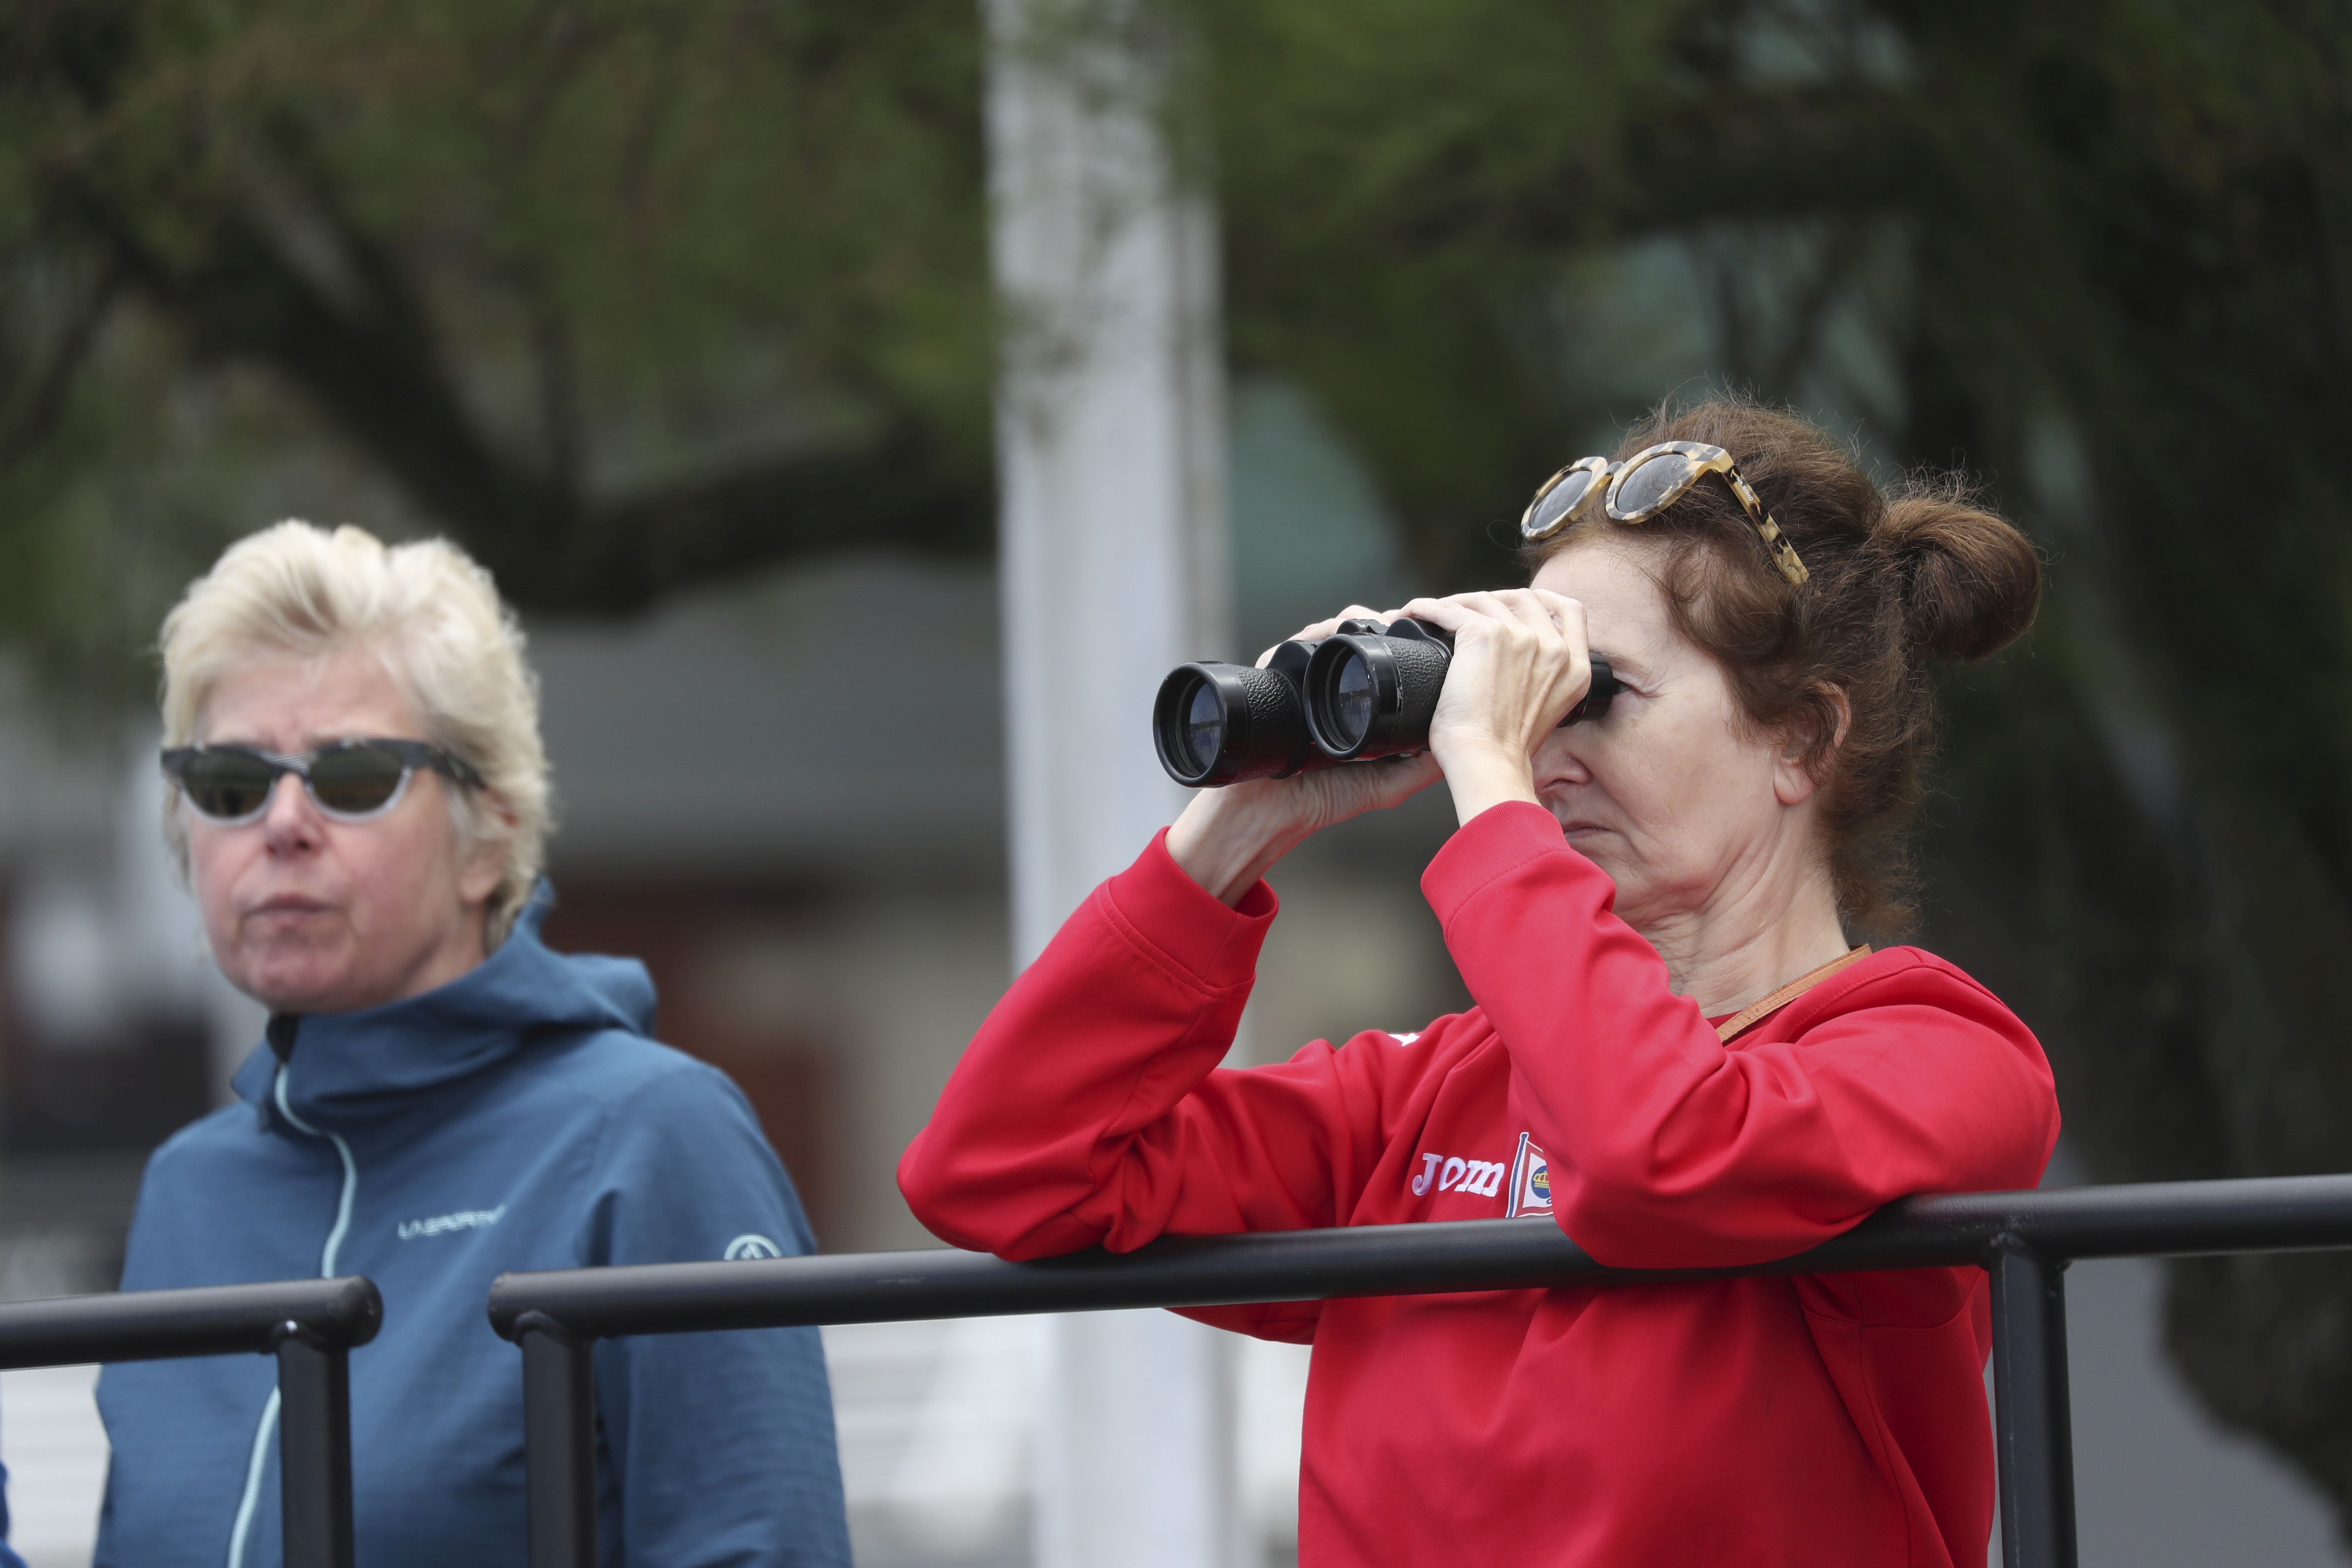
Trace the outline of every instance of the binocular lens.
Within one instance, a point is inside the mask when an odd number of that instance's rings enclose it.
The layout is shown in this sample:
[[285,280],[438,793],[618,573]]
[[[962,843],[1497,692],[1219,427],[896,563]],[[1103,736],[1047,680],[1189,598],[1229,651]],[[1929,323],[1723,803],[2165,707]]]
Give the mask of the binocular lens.
[[1349,622],[1317,647],[1303,682],[1308,729],[1319,751],[1342,760],[1372,759],[1420,749],[1426,745],[1427,727],[1451,657],[1450,637],[1441,629],[1405,617],[1393,623]]
[[1283,777],[1330,763],[1312,747],[1301,710],[1299,680],[1311,649],[1295,641],[1277,647],[1264,668],[1221,663],[1189,664],[1171,672],[1163,682],[1153,710],[1154,743],[1164,769],[1181,784],[1195,787],[1266,777]]
[[1371,722],[1374,705],[1374,677],[1363,655],[1350,650],[1334,677],[1328,709],[1331,737],[1344,751],[1360,745]]
[[1182,735],[1184,749],[1194,770],[1205,773],[1213,768],[1223,746],[1225,725],[1223,706],[1213,685],[1196,677],[1189,701],[1185,706],[1185,720]]

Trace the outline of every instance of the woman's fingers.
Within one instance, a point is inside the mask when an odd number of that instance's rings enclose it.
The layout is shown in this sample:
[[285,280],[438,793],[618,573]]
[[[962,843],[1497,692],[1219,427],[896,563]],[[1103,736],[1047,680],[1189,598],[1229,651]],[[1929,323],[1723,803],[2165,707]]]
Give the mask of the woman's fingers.
[[[1342,623],[1352,620],[1391,621],[1406,613],[1402,610],[1384,612],[1375,611],[1367,606],[1358,604],[1349,605],[1337,616],[1302,627],[1290,640],[1307,641],[1322,640],[1335,634]],[[1269,648],[1259,658],[1258,664],[1262,668],[1274,650]]]
[[1417,597],[1410,601],[1402,607],[1402,614],[1452,632],[1457,632],[1465,616],[1452,601]]
[[1490,603],[1496,618],[1506,618],[1528,631],[1546,645],[1568,634],[1572,621],[1580,624],[1580,605],[1564,596],[1547,591],[1525,588],[1496,591],[1480,596]]
[[1453,633],[1459,652],[1465,639],[1472,644],[1489,639],[1508,639],[1527,630],[1506,603],[1492,593],[1469,593],[1439,599],[1419,598],[1406,605],[1406,613]]
[[1564,649],[1564,634],[1549,608],[1521,589],[1456,595],[1442,601],[1416,601],[1416,606],[1426,605],[1432,613],[1425,617],[1444,626],[1454,634],[1458,656],[1483,643],[1493,647],[1500,657],[1514,663],[1557,658]]
[[1436,781],[1442,774],[1434,757],[1426,752],[1408,756],[1395,756],[1367,763],[1351,763],[1311,776],[1325,782],[1329,800],[1329,824],[1369,811],[1391,807]]
[[1461,763],[1475,777],[1485,759],[1507,755],[1515,767],[1548,735],[1590,682],[1582,605],[1558,594],[1515,587],[1414,601],[1407,609],[1416,616],[1446,627],[1454,634],[1454,658],[1432,720],[1433,751],[1451,766]]
[[1417,598],[1406,606],[1406,613],[1459,633],[1482,619],[1517,626],[1543,637],[1563,629],[1552,602],[1568,603],[1559,595],[1524,588],[1475,592],[1441,598]]
[[[1472,646],[1490,647],[1492,654],[1478,656],[1478,662],[1499,658],[1492,672],[1507,685],[1544,691],[1546,699],[1580,684],[1578,672],[1589,658],[1583,606],[1577,601],[1545,589],[1514,588],[1474,592],[1443,597],[1418,597],[1390,616],[1407,615],[1448,630],[1455,638],[1457,657],[1468,656]],[[1336,620],[1308,630],[1325,635],[1338,626]]]
[[1391,759],[1371,765],[1375,771],[1370,794],[1375,808],[1393,806],[1437,781],[1443,774],[1433,754],[1424,752],[1411,756]]
[[1583,639],[1585,618],[1584,608],[1580,602],[1549,590],[1531,588],[1526,591],[1533,600],[1543,606],[1552,620],[1564,633],[1580,641]]
[[1341,624],[1349,621],[1366,620],[1384,623],[1395,617],[1397,612],[1380,612],[1360,604],[1351,604],[1338,616],[1327,621],[1317,623],[1311,633],[1301,633],[1302,636],[1328,637],[1336,633]]

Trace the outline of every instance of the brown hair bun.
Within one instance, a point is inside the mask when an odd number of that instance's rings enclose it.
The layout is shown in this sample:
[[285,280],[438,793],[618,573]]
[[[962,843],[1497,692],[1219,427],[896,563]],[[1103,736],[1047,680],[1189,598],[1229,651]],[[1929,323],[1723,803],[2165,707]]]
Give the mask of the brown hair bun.
[[1985,658],[2015,640],[2033,621],[2041,593],[2042,569],[2038,553],[2021,531],[2001,518],[1973,504],[1973,495],[1959,484],[1948,480],[1892,497],[1871,541],[1892,557],[1902,574],[1906,626],[1911,637],[1921,647],[1948,660],[1970,661]]

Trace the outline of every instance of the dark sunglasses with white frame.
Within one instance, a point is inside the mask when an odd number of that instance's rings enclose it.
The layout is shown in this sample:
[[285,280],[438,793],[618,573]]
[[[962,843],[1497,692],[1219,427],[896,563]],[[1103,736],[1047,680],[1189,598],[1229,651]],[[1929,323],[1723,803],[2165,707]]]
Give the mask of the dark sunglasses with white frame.
[[425,742],[401,739],[357,738],[341,741],[308,752],[286,755],[239,743],[170,748],[161,752],[162,770],[199,817],[217,826],[239,826],[258,821],[267,812],[278,778],[289,773],[300,778],[313,805],[331,820],[355,824],[383,816],[400,803],[416,769],[428,768],[464,786],[482,787],[480,773],[463,760]]
[[1583,458],[1559,470],[1539,488],[1522,517],[1521,536],[1531,543],[1550,538],[1570,524],[1601,513],[1622,524],[1637,525],[1655,518],[1710,473],[1721,476],[1754,526],[1780,574],[1793,585],[1803,585],[1810,573],[1725,449],[1706,443],[1674,441],[1652,446],[1616,465],[1599,456]]

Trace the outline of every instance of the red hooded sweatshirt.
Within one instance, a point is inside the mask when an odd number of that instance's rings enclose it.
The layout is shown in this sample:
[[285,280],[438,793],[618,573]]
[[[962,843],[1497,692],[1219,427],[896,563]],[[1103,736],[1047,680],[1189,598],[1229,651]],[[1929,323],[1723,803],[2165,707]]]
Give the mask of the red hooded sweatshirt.
[[[1692,1001],[1673,994],[1659,954],[1611,911],[1614,886],[1531,804],[1486,810],[1451,837],[1423,879],[1476,1007],[1412,1032],[1310,1044],[1281,1066],[1223,1069],[1276,900],[1263,882],[1231,910],[1196,885],[1156,841],[1132,868],[1097,889],[992,1013],[898,1170],[913,1211],[945,1240],[1014,1258],[1139,1247],[1155,1237],[1546,1213],[1601,1262],[1635,1268],[1738,1266],[1810,1248],[1905,1194],[2033,1186],[2059,1129],[2053,1078],[2034,1037],[1999,1000],[1949,963],[1902,947],[1855,961],[1726,1042]],[[1981,1382],[1990,1323],[1983,1273],[1974,1268],[1351,1300],[1200,1310],[1190,1316],[1265,1338],[1313,1343],[1301,1474],[1300,1561],[1309,1568],[1475,1563],[1498,1568],[1585,1568],[1675,1562],[1764,1565],[1982,1563],[1993,1510],[1993,1450]]]

